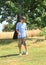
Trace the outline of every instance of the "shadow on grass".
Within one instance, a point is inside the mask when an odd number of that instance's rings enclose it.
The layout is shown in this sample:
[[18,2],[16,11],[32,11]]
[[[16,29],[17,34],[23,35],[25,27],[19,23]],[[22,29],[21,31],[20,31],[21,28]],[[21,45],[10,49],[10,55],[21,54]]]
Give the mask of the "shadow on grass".
[[9,39],[0,39],[0,45],[5,45],[9,44],[13,42],[17,42],[17,40]]
[[46,39],[42,39],[38,38],[40,39],[36,38],[27,38],[27,40],[33,41],[34,39],[34,43],[41,42],[45,40]]
[[[12,43],[13,41],[13,43],[19,41],[16,39],[17,40],[9,39],[0,39],[0,45],[7,45]],[[32,38],[28,38],[26,39],[30,41],[37,40],[35,42],[45,41],[43,40],[45,39],[38,39]]]
[[0,56],[0,58],[12,57],[13,56],[18,56],[20,54],[8,54],[10,55]]

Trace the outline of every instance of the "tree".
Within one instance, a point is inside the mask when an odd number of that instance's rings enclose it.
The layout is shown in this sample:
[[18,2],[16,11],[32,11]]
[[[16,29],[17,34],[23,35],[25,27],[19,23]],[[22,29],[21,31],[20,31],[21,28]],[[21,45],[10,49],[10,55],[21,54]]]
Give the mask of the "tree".
[[[3,0],[0,0],[0,7],[3,7],[5,11],[5,12],[8,12],[8,14],[7,13],[5,13],[4,12],[1,14],[2,15],[2,19],[0,19],[0,21],[2,21],[5,20],[7,18],[7,16],[15,16],[17,14],[18,17],[18,22],[22,15],[25,15],[28,19],[27,19],[27,24],[28,24],[28,26],[31,28],[32,25],[35,25],[39,27],[40,26],[40,27],[45,27],[46,26],[46,0],[5,0],[3,1]],[[0,12],[1,12],[1,9],[0,9]],[[33,24],[31,25],[31,24]],[[30,22],[31,21],[31,22]]]
[[14,24],[8,23],[10,24],[4,25],[4,27],[3,31],[9,32],[10,30],[12,32],[14,29]]

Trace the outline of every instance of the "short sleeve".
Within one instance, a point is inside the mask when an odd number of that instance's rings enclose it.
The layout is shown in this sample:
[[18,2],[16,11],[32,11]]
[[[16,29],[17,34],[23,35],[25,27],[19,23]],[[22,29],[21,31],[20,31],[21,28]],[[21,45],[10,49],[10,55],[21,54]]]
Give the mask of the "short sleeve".
[[27,31],[27,25],[25,23],[25,28]]
[[17,23],[16,28],[16,30],[19,30],[19,23]]

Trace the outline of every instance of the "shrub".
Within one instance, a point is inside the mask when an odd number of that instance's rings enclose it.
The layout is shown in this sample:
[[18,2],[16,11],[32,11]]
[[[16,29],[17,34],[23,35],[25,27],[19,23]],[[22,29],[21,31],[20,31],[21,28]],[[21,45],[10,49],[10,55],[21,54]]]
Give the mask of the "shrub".
[[46,36],[46,27],[45,27],[43,28],[42,28],[41,32],[38,34],[41,36]]
[[6,26],[5,24],[3,31],[9,32],[10,31],[14,31],[14,25],[12,24],[7,24]]

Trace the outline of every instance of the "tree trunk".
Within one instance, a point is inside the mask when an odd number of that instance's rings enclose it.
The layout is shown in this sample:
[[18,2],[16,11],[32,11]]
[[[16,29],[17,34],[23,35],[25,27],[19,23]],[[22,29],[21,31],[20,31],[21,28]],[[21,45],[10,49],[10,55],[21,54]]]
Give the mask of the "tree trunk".
[[16,31],[16,26],[19,21],[20,23],[20,17],[18,13],[17,18],[17,22],[15,24],[15,31],[13,37],[13,39],[18,39],[18,35]]

